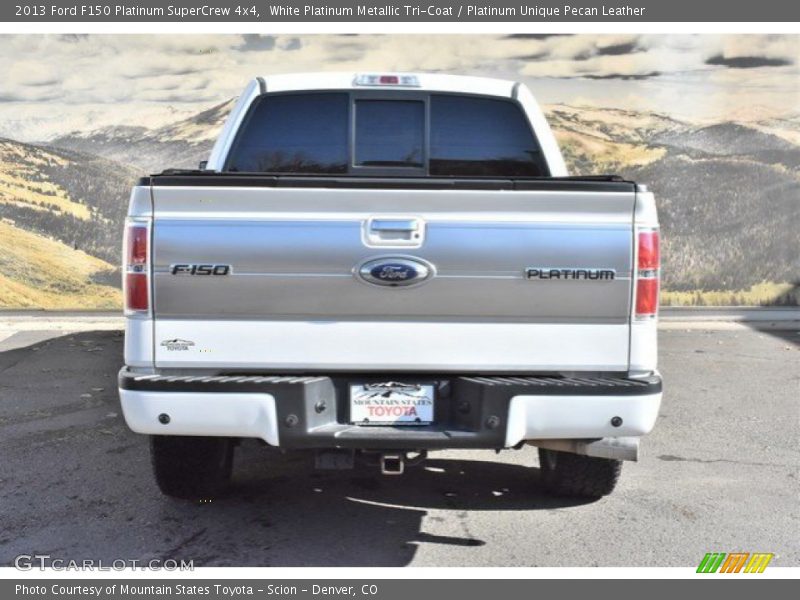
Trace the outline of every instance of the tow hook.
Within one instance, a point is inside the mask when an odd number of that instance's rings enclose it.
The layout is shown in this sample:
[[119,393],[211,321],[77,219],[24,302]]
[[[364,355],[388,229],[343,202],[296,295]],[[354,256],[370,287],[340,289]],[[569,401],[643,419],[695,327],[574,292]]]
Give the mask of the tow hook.
[[380,458],[380,463],[381,473],[384,475],[402,475],[404,471],[405,461],[405,455],[400,453],[394,454],[390,454],[382,454]]

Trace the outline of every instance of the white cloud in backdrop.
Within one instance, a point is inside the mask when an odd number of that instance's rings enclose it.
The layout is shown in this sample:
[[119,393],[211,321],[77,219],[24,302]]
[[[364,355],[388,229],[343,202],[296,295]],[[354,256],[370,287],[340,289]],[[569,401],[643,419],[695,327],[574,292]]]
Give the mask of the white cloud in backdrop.
[[528,83],[543,103],[565,103],[656,111],[694,120],[753,119],[799,114],[800,110],[800,35],[515,35],[501,36],[447,35],[307,35],[303,36],[219,35],[3,36],[0,44],[0,135],[29,141],[46,140],[67,132],[118,124],[156,126],[236,96],[250,77],[272,73],[315,71],[436,71],[513,78]]

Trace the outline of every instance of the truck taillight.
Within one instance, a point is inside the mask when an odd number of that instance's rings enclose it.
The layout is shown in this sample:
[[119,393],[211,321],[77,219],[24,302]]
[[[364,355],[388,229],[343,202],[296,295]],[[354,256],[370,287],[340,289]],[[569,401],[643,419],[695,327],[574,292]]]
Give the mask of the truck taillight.
[[147,237],[148,233],[146,225],[142,224],[129,224],[127,228],[126,249],[126,265],[129,266],[143,265],[147,263]]
[[659,239],[659,234],[658,230],[639,231],[638,246],[638,268],[640,271],[645,270],[658,270],[660,266]]
[[659,303],[660,260],[659,233],[658,229],[643,229],[638,231],[637,264],[636,291],[636,301],[635,318],[640,319],[654,318],[657,314]]
[[123,268],[124,272],[123,283],[123,289],[126,312],[149,312],[149,270],[148,266],[149,254],[149,229],[146,223],[133,222],[126,225],[123,254],[124,260]]

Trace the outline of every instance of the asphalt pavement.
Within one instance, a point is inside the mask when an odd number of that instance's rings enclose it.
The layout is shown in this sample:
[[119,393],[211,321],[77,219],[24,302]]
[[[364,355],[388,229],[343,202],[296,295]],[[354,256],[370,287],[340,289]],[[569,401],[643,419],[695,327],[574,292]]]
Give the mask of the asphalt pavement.
[[315,472],[311,453],[284,454],[249,441],[238,448],[232,492],[209,503],[182,502],[162,497],[151,478],[147,440],[127,430],[120,411],[115,378],[122,361],[122,335],[115,320],[99,318],[75,327],[66,315],[60,325],[43,326],[28,319],[0,320],[0,565],[10,565],[18,554],[44,553],[62,559],[189,559],[202,566],[696,566],[706,552],[774,552],[773,566],[800,566],[800,332],[794,324],[762,331],[674,321],[660,333],[660,363],[665,382],[665,396],[656,430],[644,440],[642,460],[626,464],[616,493],[594,503],[549,498],[539,488],[536,450],[435,452],[423,466],[409,469],[403,477],[384,477],[368,466],[353,471]]

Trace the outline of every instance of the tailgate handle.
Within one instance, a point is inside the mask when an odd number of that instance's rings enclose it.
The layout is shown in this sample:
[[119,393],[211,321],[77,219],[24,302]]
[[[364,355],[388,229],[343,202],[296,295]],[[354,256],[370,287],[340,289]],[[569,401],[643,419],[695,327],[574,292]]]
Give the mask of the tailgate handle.
[[370,228],[372,232],[413,232],[419,230],[419,222],[415,219],[392,220],[381,219],[379,220],[372,220]]
[[367,220],[365,230],[364,242],[368,246],[420,247],[423,243],[424,231],[424,223],[422,219],[415,217],[392,218],[382,217],[374,217]]

